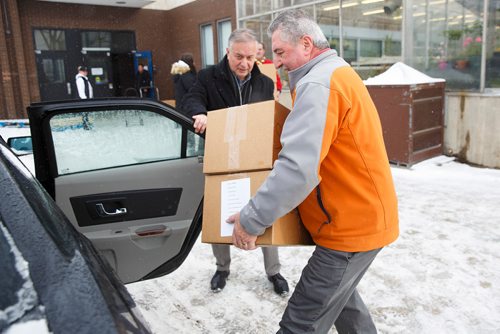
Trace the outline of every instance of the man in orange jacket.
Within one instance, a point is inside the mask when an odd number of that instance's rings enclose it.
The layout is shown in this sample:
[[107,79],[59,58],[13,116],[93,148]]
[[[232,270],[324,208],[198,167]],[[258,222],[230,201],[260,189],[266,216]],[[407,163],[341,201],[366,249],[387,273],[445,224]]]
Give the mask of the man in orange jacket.
[[300,10],[292,9],[283,12],[274,19],[269,28],[276,67],[288,70],[293,106],[281,134],[282,149],[271,173],[255,195],[240,212],[227,220],[234,223],[233,245],[246,250],[255,249],[255,240],[277,219],[298,206],[301,219],[316,244],[316,248],[304,270],[281,320],[279,333],[327,333],[334,324],[338,333],[377,333],[376,328],[367,309],[356,288],[359,282],[380,250],[397,239],[399,233],[397,200],[377,111],[363,82],[351,67],[330,48],[328,42],[317,23]]

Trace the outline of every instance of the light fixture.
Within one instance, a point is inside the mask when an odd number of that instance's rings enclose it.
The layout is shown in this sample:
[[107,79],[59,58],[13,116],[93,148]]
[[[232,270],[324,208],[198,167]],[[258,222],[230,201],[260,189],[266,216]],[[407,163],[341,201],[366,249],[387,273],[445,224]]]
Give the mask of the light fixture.
[[444,4],[447,2],[444,0],[440,0],[436,1],[433,1],[429,2],[429,5],[433,5]]
[[382,2],[385,0],[364,0],[360,2],[363,4],[368,4],[380,2]]
[[377,9],[379,10],[375,10],[364,12],[363,11],[363,15],[366,16],[371,15],[384,13],[384,10],[382,9]]

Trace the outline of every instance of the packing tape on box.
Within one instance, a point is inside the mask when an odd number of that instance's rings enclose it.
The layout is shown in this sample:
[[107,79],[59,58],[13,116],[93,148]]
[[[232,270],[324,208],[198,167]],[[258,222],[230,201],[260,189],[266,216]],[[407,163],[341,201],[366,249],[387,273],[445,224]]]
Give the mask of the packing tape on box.
[[240,140],[246,140],[247,132],[246,134],[247,126],[247,110],[246,106],[239,106],[241,107],[228,108],[226,116],[226,123],[224,137],[224,142],[228,144],[228,160],[227,165],[228,169],[238,169],[240,164]]

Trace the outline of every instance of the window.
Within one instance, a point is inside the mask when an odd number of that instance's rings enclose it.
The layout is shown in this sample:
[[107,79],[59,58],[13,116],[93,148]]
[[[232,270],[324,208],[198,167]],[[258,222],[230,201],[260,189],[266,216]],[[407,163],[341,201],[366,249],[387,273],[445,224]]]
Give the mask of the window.
[[[86,112],[56,115],[49,121],[54,144],[58,172],[60,175],[107,168],[137,164],[154,161],[177,159],[181,158],[182,148],[182,128],[176,122],[156,113],[144,110],[110,110],[99,112]],[[192,156],[198,155],[202,151],[203,143],[193,134],[188,142],[189,150]],[[136,152],[132,156],[130,152]]]
[[39,77],[40,83],[45,84],[65,83],[66,81],[64,59],[55,59],[47,58],[41,60],[41,72],[39,73]]
[[215,63],[214,60],[214,45],[212,24],[201,25],[201,49],[202,67],[204,68]]
[[232,30],[231,24],[231,20],[226,20],[222,21],[217,22],[218,47],[218,59],[220,62],[226,53],[226,49],[228,46],[228,40]]
[[[488,18],[487,32],[489,37],[488,40],[492,42],[487,44],[486,55],[487,59],[486,64],[486,87],[491,88],[500,88],[500,14],[500,0],[490,1],[490,8],[488,12],[491,13]],[[491,15],[496,11],[497,15]]]
[[187,131],[187,152],[186,156],[189,157],[200,157],[204,155],[204,139],[202,138],[198,135],[191,131]]
[[81,32],[82,44],[83,48],[90,49],[96,48],[99,49],[111,49],[111,32],[95,31],[88,32]]
[[364,39],[360,40],[360,57],[381,57],[382,55],[382,42],[377,40],[362,40]]
[[66,40],[65,31],[61,30],[51,30],[47,29],[43,30],[35,29],[34,32],[35,45],[35,49],[41,51],[62,51],[66,50]]
[[465,3],[451,1],[447,4],[439,2],[429,3],[424,0],[417,0],[413,2],[414,6],[410,30],[415,32],[413,36],[413,48],[410,60],[411,66],[433,77],[446,78],[446,89],[470,89],[477,90],[480,86],[480,63],[482,43],[482,33],[483,21],[482,14],[483,0]]
[[[271,15],[264,15],[254,19],[250,19],[245,21],[242,26],[243,27],[253,30],[256,34],[258,40],[264,43],[268,48],[271,52],[271,44],[270,39],[267,34],[267,29],[272,20]],[[268,57],[271,55],[270,51]]]

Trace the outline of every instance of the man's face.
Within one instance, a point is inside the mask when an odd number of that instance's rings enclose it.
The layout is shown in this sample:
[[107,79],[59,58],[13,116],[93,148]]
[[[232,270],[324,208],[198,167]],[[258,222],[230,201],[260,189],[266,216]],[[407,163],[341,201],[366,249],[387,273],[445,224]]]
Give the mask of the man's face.
[[256,57],[258,60],[262,60],[263,59],[265,55],[265,51],[263,45],[260,43],[258,43],[257,46],[257,50]]
[[273,62],[276,68],[284,67],[283,68],[288,71],[291,71],[301,66],[309,61],[308,53],[302,38],[295,46],[289,42],[283,41],[280,36],[280,30],[276,30],[272,35]]
[[257,42],[240,42],[236,43],[233,43],[230,48],[226,48],[229,65],[232,72],[241,80],[245,79],[252,70],[255,62],[257,50]]
[[143,67],[144,66],[140,65],[138,67],[138,72],[141,73],[143,72]]

